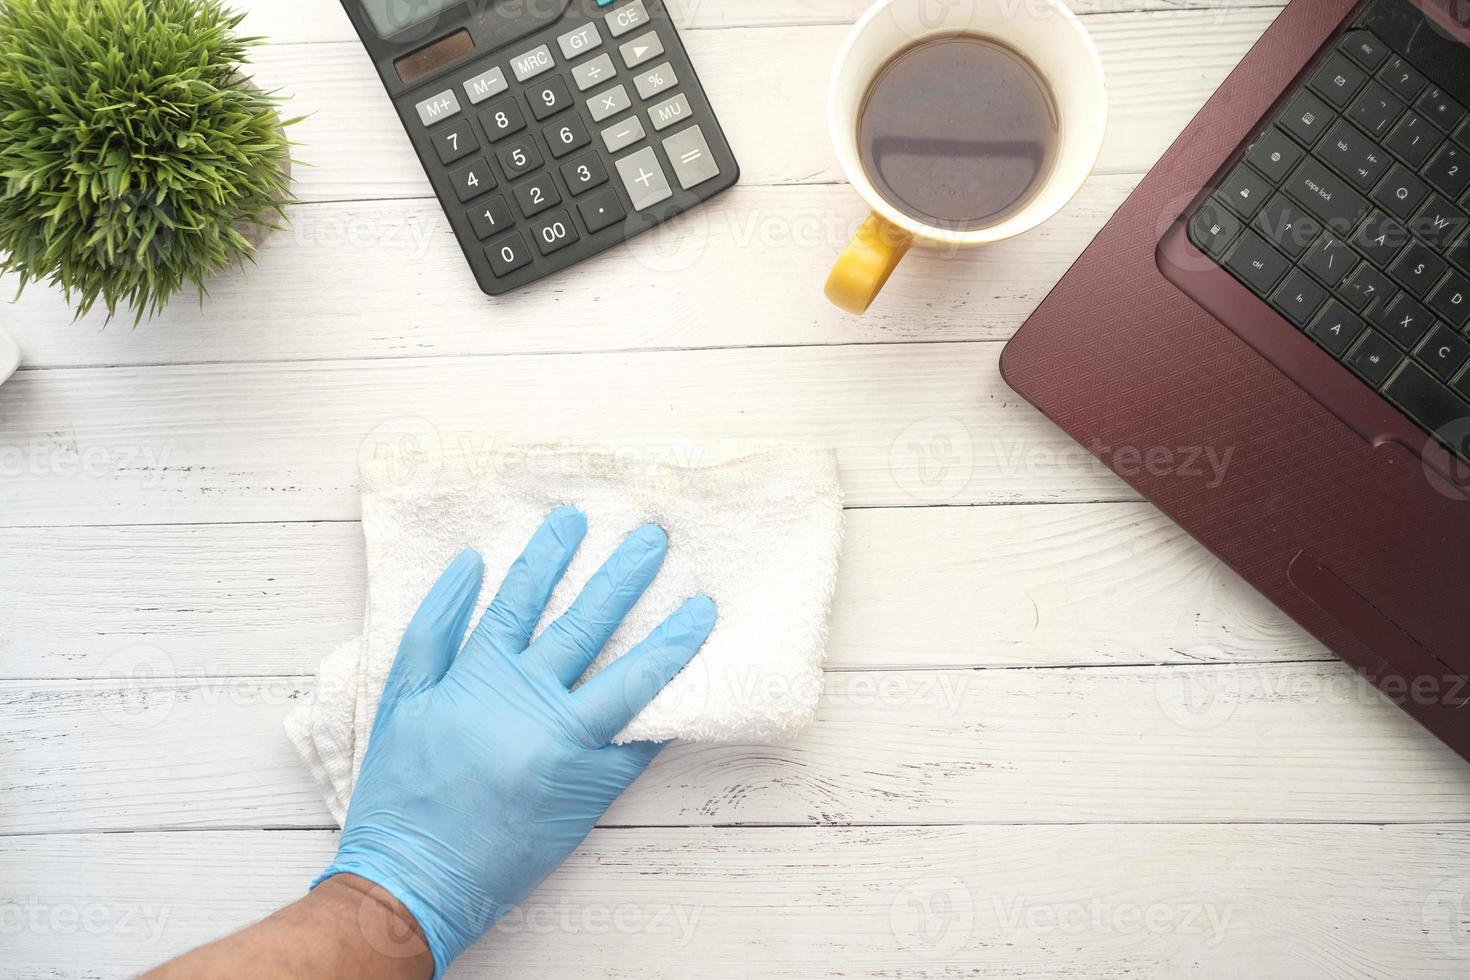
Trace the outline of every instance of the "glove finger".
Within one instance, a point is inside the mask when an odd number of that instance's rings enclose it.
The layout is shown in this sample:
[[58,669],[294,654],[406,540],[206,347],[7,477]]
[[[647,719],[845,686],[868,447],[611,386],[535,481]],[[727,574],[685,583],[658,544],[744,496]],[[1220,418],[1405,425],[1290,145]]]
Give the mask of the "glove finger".
[[523,552],[511,566],[495,597],[476,628],[476,638],[485,640],[495,649],[517,655],[525,650],[551,596],[577,551],[587,532],[587,517],[574,507],[562,507],[552,512],[537,530]]
[[656,525],[645,525],[627,538],[613,555],[591,579],[566,613],[555,621],[537,641],[535,648],[564,686],[570,687],[585,671],[657,575],[666,554],[668,542],[665,532]]
[[713,631],[717,617],[717,607],[711,599],[702,596],[690,599],[634,649],[590,679],[572,695],[577,710],[595,744],[606,745],[635,718],[694,657]]
[[437,684],[449,668],[463,641],[483,581],[483,561],[477,551],[466,549],[451,563],[422,602],[405,632],[385,686],[385,703],[390,692],[396,695],[424,690]]

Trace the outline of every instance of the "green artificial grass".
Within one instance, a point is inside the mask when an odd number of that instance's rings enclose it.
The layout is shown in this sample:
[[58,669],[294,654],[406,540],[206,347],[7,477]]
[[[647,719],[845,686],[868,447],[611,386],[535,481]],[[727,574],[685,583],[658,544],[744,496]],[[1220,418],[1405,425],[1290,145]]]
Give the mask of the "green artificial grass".
[[289,147],[277,97],[244,85],[239,69],[262,39],[235,35],[242,16],[215,0],[0,0],[0,271],[18,274],[21,286],[46,279],[63,290],[80,318],[100,300],[112,318],[120,304],[133,309],[136,323],[157,313],[185,283],[198,287],[202,303],[206,278],[249,257],[254,249],[236,225],[276,226],[289,199]]

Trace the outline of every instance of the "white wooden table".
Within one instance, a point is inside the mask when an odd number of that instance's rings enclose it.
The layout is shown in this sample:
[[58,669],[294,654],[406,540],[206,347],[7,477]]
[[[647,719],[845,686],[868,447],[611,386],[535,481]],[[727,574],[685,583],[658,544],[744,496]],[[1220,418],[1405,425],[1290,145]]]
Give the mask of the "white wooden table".
[[526,293],[494,303],[477,293],[361,48],[333,0],[256,0],[245,26],[274,38],[256,73],[311,118],[298,128],[300,206],[247,274],[218,281],[203,312],[186,296],[152,324],[74,322],[58,296],[36,288],[0,313],[23,345],[26,367],[0,390],[0,966],[5,976],[88,977],[135,971],[294,899],[335,849],[331,820],[281,732],[281,718],[308,688],[319,656],[359,630],[364,586],[355,474],[359,445],[376,426],[406,417],[513,438],[792,436],[837,448],[852,511],[832,635],[829,691],[814,729],[790,745],[673,748],[531,904],[462,961],[458,976],[503,977],[1448,977],[1470,973],[1470,772],[1006,389],[995,370],[1000,347],[1277,12],[1268,5],[1080,0],[1110,73],[1113,126],[1098,174],[1064,215],[1020,242],[955,257],[913,256],[870,316],[851,320],[824,305],[821,279],[864,209],[842,182],[823,132],[824,76],[863,0],[682,0],[677,19],[744,168],[744,183],[706,209]]

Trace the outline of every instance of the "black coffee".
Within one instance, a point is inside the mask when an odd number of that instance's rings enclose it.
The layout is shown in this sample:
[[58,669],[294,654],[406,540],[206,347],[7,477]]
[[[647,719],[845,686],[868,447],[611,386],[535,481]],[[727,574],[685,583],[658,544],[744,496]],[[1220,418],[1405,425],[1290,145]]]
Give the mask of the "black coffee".
[[859,120],[858,144],[864,169],[880,194],[899,210],[927,224],[966,232],[998,224],[1025,207],[1051,174],[1059,141],[1058,115],[1048,87],[1025,58],[1006,46],[968,34],[921,41],[896,55],[874,81],[866,97]]

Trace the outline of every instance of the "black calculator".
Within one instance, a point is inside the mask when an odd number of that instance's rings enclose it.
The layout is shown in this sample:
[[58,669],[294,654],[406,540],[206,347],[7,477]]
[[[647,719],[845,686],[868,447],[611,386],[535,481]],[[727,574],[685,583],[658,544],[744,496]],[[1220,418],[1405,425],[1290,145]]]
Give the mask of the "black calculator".
[[731,187],[738,180],[739,168],[665,6],[658,0],[341,0],[373,60],[483,292],[496,297],[532,283],[628,239]]

